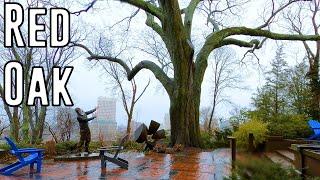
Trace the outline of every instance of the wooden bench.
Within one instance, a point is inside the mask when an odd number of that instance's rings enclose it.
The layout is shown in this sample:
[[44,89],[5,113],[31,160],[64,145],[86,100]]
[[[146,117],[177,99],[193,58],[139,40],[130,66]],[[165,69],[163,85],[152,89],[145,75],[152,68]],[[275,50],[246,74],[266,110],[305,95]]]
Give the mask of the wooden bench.
[[[118,157],[120,151],[124,149],[123,146],[124,142],[127,140],[128,136],[129,135],[127,135],[123,137],[119,145],[120,146],[116,146],[102,147],[99,149],[98,149],[100,153],[99,154],[101,161],[101,169],[107,168],[106,167],[106,165],[107,161],[108,161],[117,165],[121,167],[121,168],[128,169],[128,165],[129,165],[128,161],[127,161],[123,159]],[[112,152],[114,152],[115,150],[115,154],[113,156]]]

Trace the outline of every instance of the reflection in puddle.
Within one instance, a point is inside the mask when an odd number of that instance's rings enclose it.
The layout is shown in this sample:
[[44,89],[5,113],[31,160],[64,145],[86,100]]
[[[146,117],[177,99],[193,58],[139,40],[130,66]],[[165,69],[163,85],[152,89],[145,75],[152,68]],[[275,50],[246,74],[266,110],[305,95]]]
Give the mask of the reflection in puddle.
[[181,179],[215,179],[219,180],[228,175],[230,171],[230,153],[229,149],[218,149],[212,152],[201,152],[198,150],[191,149],[179,154],[160,154],[152,152],[146,155],[134,152],[129,152],[121,154],[120,157],[129,161],[129,170],[122,169],[108,161],[106,169],[101,170],[100,165],[100,160],[92,160],[68,162],[64,162],[44,163],[42,173],[29,175],[29,168],[25,168],[22,170],[15,173],[10,179],[19,179],[23,178],[40,179],[120,179]]

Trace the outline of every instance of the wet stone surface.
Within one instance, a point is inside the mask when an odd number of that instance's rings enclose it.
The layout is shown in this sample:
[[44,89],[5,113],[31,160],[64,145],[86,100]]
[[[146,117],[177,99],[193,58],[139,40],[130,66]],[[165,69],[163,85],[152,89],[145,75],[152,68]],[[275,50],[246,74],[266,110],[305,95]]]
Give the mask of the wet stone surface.
[[53,159],[56,161],[76,161],[89,160],[93,160],[100,159],[99,154],[100,153],[89,153],[91,154],[83,153],[79,154],[79,153],[77,154],[73,154],[61,156],[58,156]]
[[228,176],[230,171],[230,149],[218,149],[212,152],[200,152],[197,150],[190,149],[180,153],[174,154],[161,154],[152,152],[145,155],[142,153],[137,153],[131,152],[120,154],[120,157],[129,161],[129,170],[122,169],[113,164],[108,161],[106,170],[101,170],[100,165],[100,160],[90,160],[67,162],[61,162],[45,161],[43,165],[42,173],[38,174],[29,173],[29,166],[15,172],[13,176],[8,177],[0,175],[0,179],[57,179],[184,179],[215,179],[219,180],[226,176]]

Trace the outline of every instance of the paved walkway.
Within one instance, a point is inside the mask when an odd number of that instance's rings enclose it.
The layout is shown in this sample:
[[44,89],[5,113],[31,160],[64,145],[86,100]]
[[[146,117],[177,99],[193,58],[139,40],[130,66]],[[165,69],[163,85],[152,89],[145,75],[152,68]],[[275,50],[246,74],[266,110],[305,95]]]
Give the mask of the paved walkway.
[[212,152],[200,152],[196,150],[187,150],[186,152],[174,154],[164,154],[152,153],[145,155],[141,153],[133,153],[133,152],[121,154],[120,157],[129,160],[129,170],[126,170],[119,168],[111,163],[107,163],[107,168],[105,171],[101,171],[100,166],[100,160],[67,162],[45,162],[43,166],[42,174],[29,174],[29,168],[27,167],[15,173],[10,177],[0,176],[0,179],[8,180],[15,179],[184,179],[215,179],[219,180],[228,175],[230,171],[230,153],[229,149],[218,149]]

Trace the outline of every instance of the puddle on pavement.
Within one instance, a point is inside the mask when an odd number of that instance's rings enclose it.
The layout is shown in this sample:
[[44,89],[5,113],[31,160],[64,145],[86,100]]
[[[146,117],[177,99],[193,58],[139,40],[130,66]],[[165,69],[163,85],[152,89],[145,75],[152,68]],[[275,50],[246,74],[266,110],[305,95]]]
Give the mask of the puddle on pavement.
[[83,161],[44,163],[42,173],[30,176],[28,167],[16,172],[13,176],[7,178],[12,179],[30,178],[35,179],[60,179],[64,178],[69,179],[85,178],[94,179],[119,179],[117,178],[126,179],[183,179],[187,178],[202,179],[215,179],[219,180],[226,176],[228,176],[230,172],[230,149],[218,149],[212,152],[201,152],[194,150],[192,150],[177,154],[160,154],[151,152],[146,155],[142,153],[128,152],[119,155],[120,157],[129,161],[129,170],[122,169],[113,164],[108,161],[106,170],[100,170],[100,160],[87,160]]

